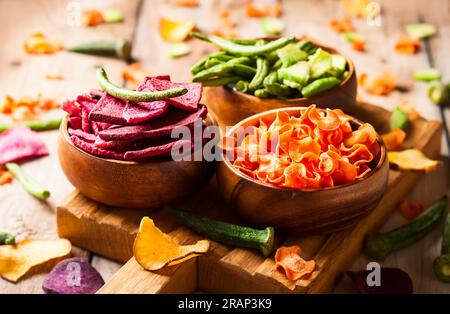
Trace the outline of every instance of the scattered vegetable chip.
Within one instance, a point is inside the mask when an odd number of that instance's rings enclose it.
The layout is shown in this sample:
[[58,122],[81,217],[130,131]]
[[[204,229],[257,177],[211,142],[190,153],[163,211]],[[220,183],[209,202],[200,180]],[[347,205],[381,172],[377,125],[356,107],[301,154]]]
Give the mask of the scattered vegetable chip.
[[419,51],[420,47],[420,43],[418,39],[407,37],[409,36],[399,35],[398,39],[395,45],[395,51],[402,54],[410,55],[414,54]]
[[71,253],[72,247],[70,242],[66,239],[48,240],[30,240],[32,239],[22,241],[14,245],[6,245],[0,246],[0,275],[5,279],[12,282],[16,282],[27,274],[51,267],[63,258],[68,257]]
[[0,168],[0,185],[6,184],[11,182],[13,178],[13,174],[12,176],[11,172],[2,170]]
[[106,23],[119,23],[123,21],[124,19],[123,12],[117,9],[106,9],[108,10],[104,10],[102,13],[103,18]]
[[24,44],[24,48],[27,53],[34,54],[52,54],[59,51],[63,49],[63,47],[59,40],[55,38],[47,38],[43,33],[34,33],[27,37]]
[[369,76],[365,73],[361,74],[358,79],[358,84],[363,87],[366,92],[375,95],[387,95],[391,92],[395,90],[396,86],[395,78],[389,71],[385,71],[377,75]]
[[195,26],[194,22],[188,21],[175,21],[164,18],[161,18],[159,22],[160,33],[163,39],[169,41],[178,42],[183,41],[189,36],[190,32],[194,30]]
[[209,241],[205,240],[201,240],[192,245],[180,245],[172,238],[157,228],[152,220],[148,217],[144,217],[141,222],[139,230],[134,243],[134,256],[136,260],[144,269],[152,271],[158,270],[168,266],[176,265],[208,251],[209,247]]
[[186,7],[198,7],[199,5],[199,1],[197,0],[177,0],[176,4],[179,6]]
[[191,52],[191,50],[190,46],[184,43],[174,43],[170,45],[168,49],[168,53],[171,57],[175,58],[187,55]]
[[283,32],[284,28],[284,24],[282,20],[278,18],[271,17],[267,17],[263,19],[262,19],[261,23],[262,27],[264,33],[270,35],[279,34]]
[[282,269],[289,280],[295,281],[304,278],[309,277],[315,269],[316,265],[315,260],[306,261],[300,256],[301,252],[301,248],[298,246],[292,246],[288,247],[281,247],[277,249],[275,256],[275,269]]
[[25,126],[20,125],[9,129],[6,131],[0,134],[0,165],[10,162],[30,158],[40,157],[48,155],[48,151],[44,143],[39,138],[36,132]]
[[134,63],[125,67],[122,72],[122,76],[126,81],[127,79],[127,86],[130,82],[131,86],[130,87],[136,88],[139,84],[140,82],[144,81],[145,78],[152,75],[151,71],[150,71],[146,69],[139,63]]
[[339,33],[353,32],[354,31],[354,27],[352,22],[350,16],[346,15],[341,19],[334,18],[330,20],[330,27],[335,31]]
[[428,96],[429,98],[434,104],[439,105],[444,105],[449,101],[450,97],[450,83],[445,84],[441,82],[436,82],[438,83],[431,84],[428,89]]
[[365,51],[365,39],[360,35],[356,33],[352,32],[346,32],[344,33],[344,37],[350,44],[351,42],[352,49],[358,51]]
[[370,2],[369,0],[342,0],[342,6],[345,13],[351,16],[357,17],[361,17],[363,18],[367,16],[369,12],[368,9]]
[[390,122],[390,126],[391,130],[396,129],[398,129],[407,130],[407,129],[409,125],[409,118],[407,114],[398,106],[394,109],[394,110],[391,115]]
[[432,36],[436,34],[437,30],[435,26],[431,24],[425,23],[415,23],[413,24],[409,24],[405,26],[406,31],[410,37],[416,39],[420,39]]
[[416,202],[416,203],[409,202],[407,199],[405,199],[401,201],[400,206],[400,211],[403,216],[408,219],[413,219],[420,215],[424,210],[424,205],[421,203]]
[[49,294],[95,294],[105,283],[99,272],[89,264],[88,260],[84,258],[75,257],[73,258],[65,259],[57,264],[46,277],[43,283],[42,287],[45,292]]
[[246,5],[245,10],[247,16],[250,17],[255,17],[257,18],[264,17],[268,16],[279,17],[282,15],[282,6],[280,2],[276,1],[272,4],[256,4],[252,1]]
[[436,170],[440,164],[440,162],[436,160],[432,160],[426,157],[420,150],[416,149],[410,149],[397,152],[388,152],[388,158],[391,165],[400,170],[407,170],[420,171],[431,172]]
[[397,128],[381,136],[383,140],[388,151],[395,151],[400,149],[406,137],[406,133],[401,129]]
[[371,271],[358,271],[360,272],[347,271],[346,273],[350,278],[353,282],[358,291],[363,294],[409,294],[413,293],[413,285],[412,281],[410,277],[407,273],[400,269],[396,268],[381,267],[379,277],[381,281],[379,285],[375,285],[371,286],[367,285],[368,277],[370,277]]

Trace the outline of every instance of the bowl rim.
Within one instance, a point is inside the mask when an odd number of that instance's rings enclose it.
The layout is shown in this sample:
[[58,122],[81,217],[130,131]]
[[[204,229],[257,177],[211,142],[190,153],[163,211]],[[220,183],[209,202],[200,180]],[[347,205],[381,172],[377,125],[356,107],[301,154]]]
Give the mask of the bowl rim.
[[[290,102],[314,101],[314,99],[325,96],[348,83],[356,73],[354,65],[352,59],[349,58],[347,54],[342,53],[338,50],[330,46],[323,44],[315,39],[305,35],[302,36],[296,37],[298,41],[305,39],[310,41],[316,46],[328,52],[331,52],[342,56],[347,60],[349,75],[338,85],[331,89],[313,96],[309,98],[307,97],[288,98],[284,99],[270,98],[260,98],[250,94],[244,93],[240,91],[236,90],[234,84],[229,84],[220,86],[242,97],[247,98],[253,101],[255,100],[266,101],[280,101],[289,103]],[[267,37],[262,39],[266,39],[273,40],[278,38],[281,36],[276,36],[274,37]]]
[[[383,166],[387,160],[387,151],[384,142],[377,131],[377,141],[380,146],[380,151],[379,153],[380,157],[376,166],[372,170],[370,174],[366,177],[358,179],[352,182],[336,186],[317,189],[299,189],[286,187],[282,187],[258,181],[243,173],[236,169],[226,157],[223,148],[221,153],[222,157],[222,163],[235,174],[242,179],[251,183],[276,190],[293,192],[298,191],[296,192],[316,193],[322,191],[333,191],[349,187],[363,182],[374,176]],[[225,136],[229,136],[234,133],[237,128],[242,125],[269,114],[272,114],[278,111],[291,111],[305,109],[308,107],[304,106],[291,106],[293,107],[277,108],[266,111],[253,115],[242,120],[236,124],[226,132]],[[353,119],[362,124],[364,122],[352,116]],[[317,107],[320,110],[326,110],[327,109]]]

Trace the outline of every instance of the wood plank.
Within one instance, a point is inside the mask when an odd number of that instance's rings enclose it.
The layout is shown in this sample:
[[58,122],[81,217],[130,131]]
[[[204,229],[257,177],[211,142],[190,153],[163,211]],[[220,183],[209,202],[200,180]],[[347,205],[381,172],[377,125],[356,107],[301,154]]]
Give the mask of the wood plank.
[[[67,46],[86,40],[103,39],[108,40],[130,36],[134,27],[134,17],[138,0],[128,1],[97,1],[95,5],[100,8],[113,7],[123,10],[125,17],[125,22],[119,25],[104,25],[89,29],[69,26],[66,21],[68,13],[66,6],[68,2],[53,0],[22,1],[6,0],[0,2],[0,25],[3,30],[0,34],[0,39],[3,44],[0,50],[0,96],[1,102],[6,94],[14,97],[29,96],[36,97],[40,92],[44,96],[61,101],[97,86],[93,70],[101,63],[106,67],[111,78],[116,81],[121,81],[120,71],[125,62],[108,58],[86,56],[63,52],[47,56],[27,55],[22,49],[24,38],[34,32],[41,31],[48,35],[58,36]],[[32,175],[37,180],[46,184],[53,196],[46,202],[38,201],[26,193],[17,181],[0,187],[0,229],[18,234],[18,240],[30,237],[35,238],[53,238],[57,236],[55,225],[55,208],[73,189],[61,171],[57,158],[56,139],[58,131],[39,132],[39,137],[44,141],[50,152],[50,156],[27,162],[23,165],[24,171]],[[0,291],[11,293],[42,293],[41,285],[45,274],[38,274],[25,279],[14,285],[0,278]],[[63,80],[48,80],[44,77],[50,72],[60,72],[63,76]],[[61,117],[65,114],[60,109],[44,115],[42,118]],[[74,247],[73,255],[88,257],[88,252]],[[78,1],[82,8],[93,7],[89,0]],[[8,117],[0,116],[0,122],[8,122]],[[16,13],[20,12],[19,18]]]

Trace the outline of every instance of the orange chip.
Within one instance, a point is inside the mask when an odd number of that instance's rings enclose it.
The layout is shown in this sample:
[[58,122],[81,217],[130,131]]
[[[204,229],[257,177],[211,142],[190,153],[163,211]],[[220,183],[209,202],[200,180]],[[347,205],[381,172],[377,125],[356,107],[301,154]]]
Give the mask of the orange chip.
[[104,20],[103,15],[101,11],[94,9],[90,9],[92,10],[84,10],[82,16],[83,25],[90,27],[95,26],[99,24],[104,23]]
[[237,34],[235,30],[236,26],[236,22],[231,18],[231,16],[230,12],[226,10],[222,10],[219,14],[218,23],[217,29],[215,30],[213,34],[220,37],[233,38],[237,37]]
[[367,9],[370,2],[369,0],[342,0],[342,6],[344,10],[348,15],[358,17],[362,17],[362,18],[366,17],[368,13],[369,13]]
[[34,33],[27,37],[24,43],[24,48],[27,53],[34,54],[52,54],[63,49],[63,47],[59,40],[55,38],[47,38],[43,33]]
[[279,17],[282,15],[282,5],[278,1],[273,4],[261,5],[256,5],[252,2],[246,5],[245,9],[247,17],[254,17],[259,18],[268,16]]
[[414,54],[419,51],[420,47],[420,43],[418,39],[414,39],[404,35],[399,35],[397,41],[395,45],[395,50],[399,53],[403,54],[410,55]]
[[351,42],[351,46],[353,50],[362,52],[365,51],[365,41],[361,40],[354,40]]
[[408,219],[413,219],[415,218],[422,213],[424,209],[424,205],[421,203],[412,203],[405,199],[401,201],[400,206],[400,210],[403,216]]
[[397,128],[381,136],[383,140],[388,151],[392,151],[399,150],[404,141],[406,137],[406,133],[402,130],[398,128]]
[[127,82],[127,84],[130,84],[130,87],[136,88],[140,82],[144,81],[144,80],[147,76],[151,76],[152,74],[150,71],[142,67],[143,66],[139,63],[134,63],[125,67],[122,72],[122,76]]
[[183,41],[189,36],[190,32],[194,30],[195,26],[194,22],[188,21],[176,21],[170,20],[166,18],[160,18],[159,25],[160,33],[163,39],[168,41],[177,42]]
[[5,185],[3,184],[9,183],[13,180],[13,176],[11,172],[3,170],[0,169],[0,185]]
[[306,261],[300,256],[301,252],[301,248],[295,244],[295,246],[285,247],[281,247],[277,249],[275,256],[275,269],[279,270],[282,269],[288,279],[294,281],[306,278],[310,276],[314,270],[316,266],[315,260]]
[[369,76],[365,73],[361,74],[358,79],[358,84],[368,93],[376,95],[386,95],[395,90],[396,84],[394,76],[389,72],[385,71],[379,75],[373,76]]
[[197,0],[177,0],[176,4],[177,6],[190,7],[198,7],[199,5],[199,1]]
[[335,31],[339,33],[348,32],[352,32],[354,31],[354,27],[350,17],[351,16],[345,15],[341,20],[334,18],[330,20],[330,27]]

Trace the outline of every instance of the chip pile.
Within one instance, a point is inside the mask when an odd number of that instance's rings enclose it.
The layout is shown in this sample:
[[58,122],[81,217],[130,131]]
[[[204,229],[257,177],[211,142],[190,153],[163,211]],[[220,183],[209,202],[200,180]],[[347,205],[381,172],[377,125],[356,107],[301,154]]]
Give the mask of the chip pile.
[[339,109],[319,110],[314,104],[306,109],[299,110],[298,114],[290,114],[284,111],[279,111],[274,119],[260,118],[257,124],[245,129],[244,133],[224,138],[223,147],[226,151],[227,157],[239,171],[258,181],[281,187],[300,189],[318,189],[350,183],[358,179],[368,176],[372,169],[372,162],[379,153],[380,147],[377,138],[377,133],[371,125],[366,123],[358,126],[352,122],[353,118],[345,114]]
[[184,147],[192,143],[185,139],[179,140],[170,138],[172,131],[181,126],[192,127],[196,120],[205,118],[207,111],[206,107],[199,104],[202,92],[202,85],[198,83],[179,83],[171,82],[169,75],[164,76],[148,77],[137,87],[137,91],[162,91],[178,87],[184,87],[188,89],[187,93],[181,96],[164,100],[148,102],[140,102],[126,101],[112,96],[100,90],[94,90],[86,95],[80,95],[74,100],[68,100],[63,105],[63,110],[69,113],[68,131],[72,141],[79,148],[87,152],[100,157],[133,161],[142,161],[152,157],[169,155],[173,148]]

